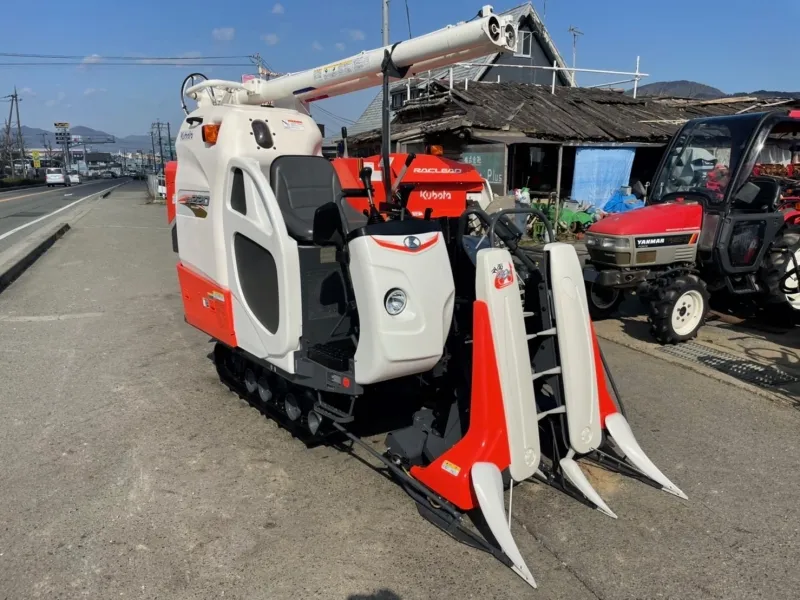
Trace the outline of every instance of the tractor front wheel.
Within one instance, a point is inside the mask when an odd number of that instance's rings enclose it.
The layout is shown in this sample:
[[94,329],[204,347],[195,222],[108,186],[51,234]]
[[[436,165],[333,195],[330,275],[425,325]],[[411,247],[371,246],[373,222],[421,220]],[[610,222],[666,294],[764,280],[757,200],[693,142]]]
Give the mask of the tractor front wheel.
[[590,317],[595,321],[603,320],[612,316],[617,310],[624,299],[624,294],[622,290],[614,288],[599,285],[595,283],[586,282],[586,291]]
[[708,313],[710,296],[705,283],[698,276],[691,274],[685,274],[671,280],[665,285],[657,290],[650,306],[649,321],[651,325],[651,333],[660,344],[673,344],[693,339],[704,322]]

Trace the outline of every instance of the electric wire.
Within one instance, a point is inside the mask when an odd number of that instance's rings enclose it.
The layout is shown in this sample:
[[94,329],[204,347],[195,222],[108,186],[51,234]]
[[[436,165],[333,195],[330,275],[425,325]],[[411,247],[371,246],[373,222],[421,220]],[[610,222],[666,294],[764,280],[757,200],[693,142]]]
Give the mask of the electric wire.
[[135,56],[114,56],[84,55],[65,55],[43,54],[15,53],[8,53],[0,52],[0,57],[51,59],[58,59],[85,60],[88,58],[99,60],[129,60],[133,61],[152,60],[181,60],[215,60],[249,58],[249,56],[244,55],[211,56],[189,57],[183,56],[161,57]]
[[[17,66],[24,66],[28,67],[39,66],[81,66],[92,67],[115,66],[179,66],[202,67],[251,67],[253,64],[241,63],[210,63],[184,62],[191,59],[180,59],[181,62],[88,62],[77,61],[73,62],[0,62],[0,66],[10,67]],[[158,59],[137,59],[143,61],[160,60]]]

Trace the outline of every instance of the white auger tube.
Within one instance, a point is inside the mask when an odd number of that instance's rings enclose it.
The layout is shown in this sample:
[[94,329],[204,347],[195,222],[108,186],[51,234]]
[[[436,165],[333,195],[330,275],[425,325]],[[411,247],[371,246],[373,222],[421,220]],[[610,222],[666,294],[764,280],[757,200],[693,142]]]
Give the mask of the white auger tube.
[[[270,80],[252,79],[243,84],[228,85],[232,101],[237,104],[259,105],[291,98],[304,102],[336,96],[380,85],[382,76],[381,67],[386,50],[391,51],[394,64],[400,69],[408,68],[407,76],[412,76],[474,58],[500,52],[512,52],[516,49],[518,32],[516,23],[511,16],[497,16],[489,6],[483,8],[481,17],[471,21],[448,26],[425,35],[400,42],[393,46],[385,46],[371,50],[331,63],[296,73],[286,74]],[[220,80],[202,82],[186,90],[186,95],[196,100],[199,92],[208,87],[225,87]]]

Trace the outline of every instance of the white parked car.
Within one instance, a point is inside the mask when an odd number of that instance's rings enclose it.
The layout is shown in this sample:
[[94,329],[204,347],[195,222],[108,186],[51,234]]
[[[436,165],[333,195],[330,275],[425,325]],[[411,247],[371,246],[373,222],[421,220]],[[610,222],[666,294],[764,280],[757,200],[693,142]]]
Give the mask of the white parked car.
[[69,177],[70,183],[75,184],[80,184],[81,182],[80,176],[78,172],[74,171],[69,173]]
[[71,181],[64,168],[46,168],[46,183],[49,188],[57,185],[67,186],[71,186]]

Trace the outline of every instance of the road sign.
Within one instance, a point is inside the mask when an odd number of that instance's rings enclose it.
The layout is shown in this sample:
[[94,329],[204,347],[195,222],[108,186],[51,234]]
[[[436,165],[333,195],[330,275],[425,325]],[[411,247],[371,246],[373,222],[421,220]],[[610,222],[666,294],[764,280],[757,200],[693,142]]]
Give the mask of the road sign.
[[55,122],[54,125],[57,128],[69,129],[70,126],[69,123],[65,122]]
[[33,152],[32,150],[33,167],[37,169],[41,168],[40,155],[39,151],[34,150]]

